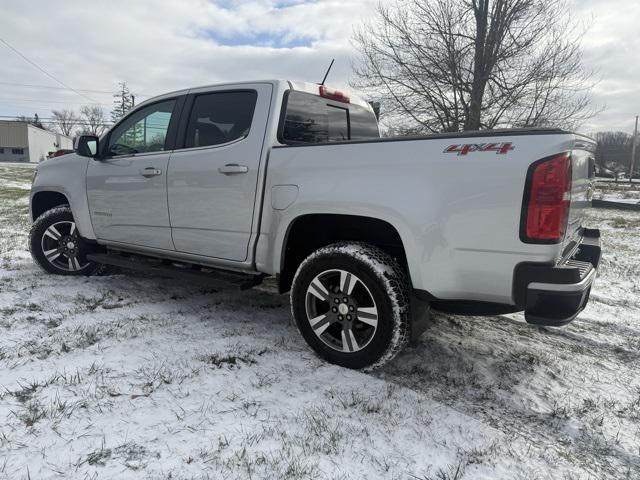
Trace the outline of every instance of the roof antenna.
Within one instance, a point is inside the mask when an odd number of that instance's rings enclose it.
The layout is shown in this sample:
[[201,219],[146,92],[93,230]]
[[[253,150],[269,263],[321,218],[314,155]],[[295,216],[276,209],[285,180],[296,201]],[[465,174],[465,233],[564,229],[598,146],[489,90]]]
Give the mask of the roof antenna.
[[332,60],[320,85],[324,85],[327,78],[334,63],[335,59],[332,59]]

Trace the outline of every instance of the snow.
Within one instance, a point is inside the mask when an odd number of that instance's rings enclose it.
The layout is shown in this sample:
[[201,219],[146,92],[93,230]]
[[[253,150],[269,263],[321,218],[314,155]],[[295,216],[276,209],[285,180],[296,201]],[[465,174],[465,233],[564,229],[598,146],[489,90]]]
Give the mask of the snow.
[[598,184],[598,188],[593,196],[596,199],[614,202],[634,204],[640,204],[640,189],[637,184],[623,183],[614,183],[611,182],[607,183],[602,183]]
[[521,314],[473,318],[438,313],[422,338],[384,368],[371,373],[354,372],[323,363],[307,348],[290,319],[288,296],[278,295],[272,282],[247,293],[132,273],[88,278],[57,277],[40,272],[27,252],[29,169],[0,168],[0,478],[132,478],[243,478],[540,479],[640,479],[640,212],[591,210],[588,224],[602,229],[604,255],[589,306],[573,324],[557,330],[526,325]]

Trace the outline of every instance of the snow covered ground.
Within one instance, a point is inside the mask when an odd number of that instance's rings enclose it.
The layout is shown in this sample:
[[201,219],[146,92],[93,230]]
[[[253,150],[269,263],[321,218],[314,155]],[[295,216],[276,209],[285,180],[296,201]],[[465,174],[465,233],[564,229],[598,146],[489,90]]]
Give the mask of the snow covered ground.
[[592,210],[589,222],[602,229],[605,253],[590,305],[574,323],[560,330],[527,325],[520,314],[489,317],[462,317],[438,313],[421,340],[383,369],[369,375],[324,364],[308,350],[291,321],[287,296],[279,296],[271,283],[246,293],[130,273],[88,278],[65,278],[43,274],[33,263],[27,250],[29,168],[0,167],[0,478],[17,479],[79,478],[228,479],[464,479],[640,479],[640,212]]
[[602,182],[598,182],[596,191],[594,195],[594,199],[624,203],[636,204],[640,204],[640,185],[628,183]]

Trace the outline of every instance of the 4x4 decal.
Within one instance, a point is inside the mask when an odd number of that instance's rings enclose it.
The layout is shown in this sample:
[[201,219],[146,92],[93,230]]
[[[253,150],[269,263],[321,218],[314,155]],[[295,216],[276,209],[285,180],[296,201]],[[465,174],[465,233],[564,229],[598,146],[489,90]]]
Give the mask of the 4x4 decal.
[[493,143],[471,144],[457,144],[451,145],[445,149],[443,153],[457,153],[458,156],[466,155],[471,152],[494,152],[497,154],[506,154],[510,151],[515,149],[512,143],[508,142],[503,143]]

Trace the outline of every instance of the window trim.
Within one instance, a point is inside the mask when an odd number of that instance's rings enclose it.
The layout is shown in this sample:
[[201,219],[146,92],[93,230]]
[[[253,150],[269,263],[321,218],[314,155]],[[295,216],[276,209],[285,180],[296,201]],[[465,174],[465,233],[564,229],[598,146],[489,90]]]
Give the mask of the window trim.
[[[183,109],[186,95],[180,95],[173,97],[166,97],[153,102],[140,104],[137,108],[131,110],[103,136],[99,146],[100,152],[99,159],[103,160],[108,159],[131,158],[162,154],[170,152],[175,149],[175,145],[179,119]],[[131,154],[113,155],[109,155],[108,148],[111,137],[113,133],[118,127],[132,116],[145,108],[172,100],[175,102],[171,114],[171,118],[167,130],[164,150],[151,152],[142,152]]]
[[[349,107],[333,105],[331,104],[327,104],[328,108],[333,108],[337,110],[341,110],[345,112],[346,113],[347,129],[347,141],[351,141],[351,122],[350,109]],[[330,139],[328,143],[334,143],[337,141],[332,141]],[[336,140],[339,141],[344,141],[346,140]]]
[[[210,149],[228,146],[245,140],[252,134],[254,121],[260,95],[257,89],[247,88],[233,89],[213,90],[187,94],[181,116],[174,148],[175,151],[186,151]],[[186,137],[190,119],[195,103],[195,99],[200,96],[223,93],[241,93],[243,92],[256,94],[256,100],[251,119],[251,124],[246,135],[230,141],[221,144],[192,147],[185,147],[186,143]]]

